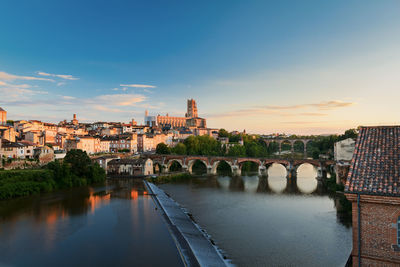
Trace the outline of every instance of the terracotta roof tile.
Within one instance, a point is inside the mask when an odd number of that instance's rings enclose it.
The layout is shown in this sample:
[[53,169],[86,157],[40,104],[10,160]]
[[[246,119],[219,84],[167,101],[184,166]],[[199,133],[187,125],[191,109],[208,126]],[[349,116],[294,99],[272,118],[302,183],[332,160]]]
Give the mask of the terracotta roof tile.
[[352,159],[345,187],[345,192],[349,193],[372,194],[377,195],[400,196],[400,126],[381,126],[377,127],[362,127],[356,142],[355,149]]

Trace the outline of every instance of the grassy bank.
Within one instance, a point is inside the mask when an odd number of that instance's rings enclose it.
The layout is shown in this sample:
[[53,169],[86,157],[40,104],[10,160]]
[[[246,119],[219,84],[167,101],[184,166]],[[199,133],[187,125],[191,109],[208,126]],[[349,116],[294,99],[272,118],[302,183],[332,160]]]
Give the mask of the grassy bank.
[[150,177],[151,178],[147,178],[148,181],[153,183],[160,184],[173,182],[177,182],[186,181],[192,178],[193,176],[190,174],[186,173],[183,173],[179,174],[174,174],[162,176],[158,176],[154,178]]
[[0,200],[32,195],[41,193],[55,191],[53,190],[68,188],[104,182],[106,177],[105,171],[97,164],[93,164],[85,152],[78,150],[68,152],[68,153],[63,163],[57,162],[59,161],[52,162],[40,169],[26,170],[4,170],[0,171]]

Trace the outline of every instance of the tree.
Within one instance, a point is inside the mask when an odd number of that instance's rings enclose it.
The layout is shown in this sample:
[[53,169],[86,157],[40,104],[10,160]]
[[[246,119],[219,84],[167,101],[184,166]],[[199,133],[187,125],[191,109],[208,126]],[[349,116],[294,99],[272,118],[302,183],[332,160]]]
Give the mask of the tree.
[[156,153],[159,154],[170,154],[171,152],[170,148],[164,143],[159,143],[156,148]]
[[64,159],[64,162],[70,164],[72,173],[79,177],[87,177],[89,173],[89,166],[91,166],[91,161],[87,153],[79,149],[73,149],[69,151],[68,151]]
[[355,129],[349,129],[345,131],[344,135],[340,136],[340,139],[343,140],[349,138],[351,138],[356,139],[358,135],[358,131]]
[[240,145],[237,145],[230,147],[228,152],[228,156],[243,157],[247,156],[246,155],[246,148],[244,146]]
[[229,137],[230,133],[229,135],[229,132],[222,128],[222,129],[219,130],[218,135],[220,137]]
[[175,154],[182,155],[186,155],[187,151],[185,144],[181,143],[178,143],[172,150],[173,153]]

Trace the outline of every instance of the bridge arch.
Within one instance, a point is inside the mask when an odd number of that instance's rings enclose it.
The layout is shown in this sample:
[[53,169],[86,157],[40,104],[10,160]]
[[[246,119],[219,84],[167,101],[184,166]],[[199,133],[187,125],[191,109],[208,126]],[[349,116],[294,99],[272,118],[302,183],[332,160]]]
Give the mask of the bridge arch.
[[212,163],[211,174],[217,174],[218,172],[218,168],[222,166],[220,165],[228,165],[230,167],[230,171],[229,171],[231,175],[233,172],[233,167],[231,162],[230,161],[222,160],[216,160],[218,161],[214,161],[213,165]]
[[302,153],[304,154],[306,150],[304,149],[306,149],[304,140],[298,139],[297,139],[293,141],[293,151],[297,153]]
[[260,160],[259,159],[245,158],[246,159],[241,159],[237,162],[239,166],[240,174],[241,174],[244,172],[255,172],[259,173],[259,171],[262,166],[262,164]]
[[193,172],[193,166],[198,165],[196,164],[200,164],[204,165],[204,172],[207,173],[207,162],[203,160],[199,159],[192,159],[188,161],[188,170],[191,175]]
[[284,164],[280,162],[273,162],[271,163],[266,163],[265,165],[268,176],[268,177],[275,176],[280,176],[284,175],[286,178],[287,172],[287,166]]
[[153,172],[155,173],[159,173],[157,174],[163,173],[164,169],[163,171],[163,167],[162,163],[161,163],[158,161],[153,161]]
[[182,171],[183,169],[183,164],[182,160],[178,159],[172,159],[170,160],[169,160],[167,164],[167,168],[169,172],[178,171]]

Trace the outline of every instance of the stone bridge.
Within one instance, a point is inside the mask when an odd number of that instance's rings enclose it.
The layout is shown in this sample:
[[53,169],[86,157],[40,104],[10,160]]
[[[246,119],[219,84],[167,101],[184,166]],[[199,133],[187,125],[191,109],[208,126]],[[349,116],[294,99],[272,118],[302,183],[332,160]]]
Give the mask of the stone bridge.
[[267,146],[271,144],[272,143],[277,143],[279,146],[279,154],[281,154],[282,150],[282,144],[285,143],[289,143],[291,147],[291,152],[294,152],[294,144],[297,142],[303,143],[303,148],[304,156],[306,159],[307,155],[307,145],[308,143],[313,141],[312,139],[296,138],[298,139],[282,138],[265,138],[261,139],[266,143]]
[[326,178],[327,170],[328,166],[332,166],[336,163],[331,160],[323,160],[303,159],[297,160],[275,159],[261,158],[239,157],[206,156],[176,155],[148,155],[147,157],[153,160],[153,165],[159,164],[163,173],[168,173],[172,164],[175,162],[179,163],[183,170],[192,173],[192,168],[196,161],[202,162],[207,167],[207,174],[216,175],[218,166],[222,162],[226,162],[231,168],[233,175],[241,176],[242,168],[244,162],[255,162],[258,166],[258,175],[268,176],[268,169],[273,163],[283,165],[287,171],[287,177],[289,178],[297,176],[297,169],[303,164],[309,163],[318,169],[318,176],[322,178]]

